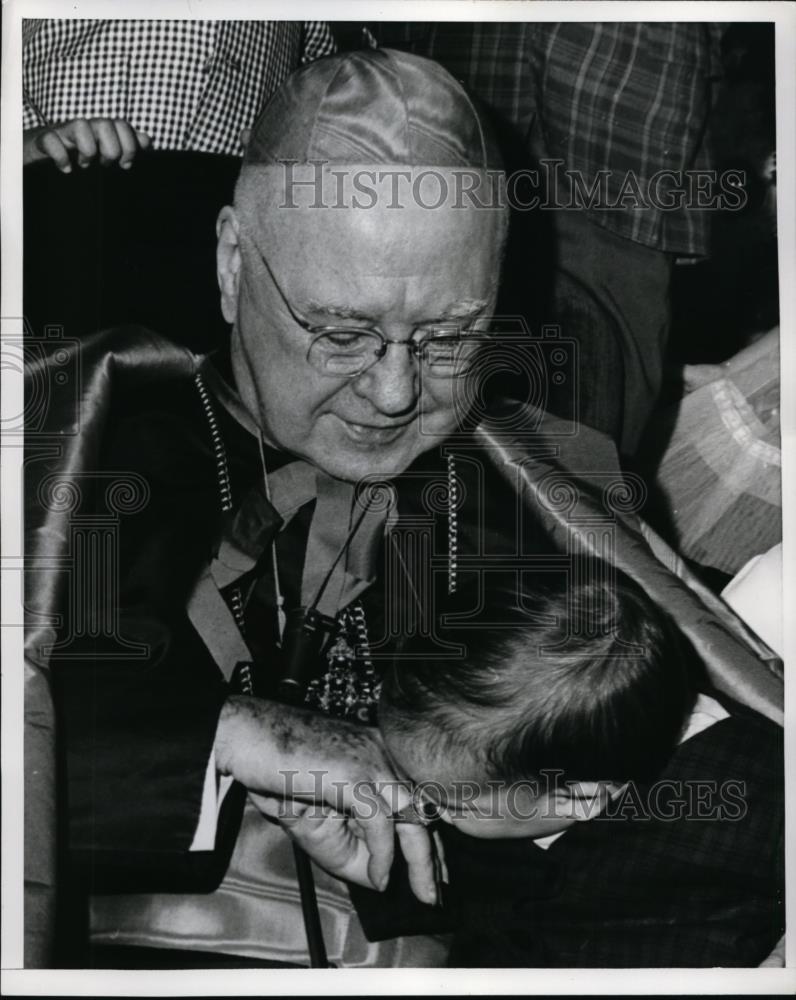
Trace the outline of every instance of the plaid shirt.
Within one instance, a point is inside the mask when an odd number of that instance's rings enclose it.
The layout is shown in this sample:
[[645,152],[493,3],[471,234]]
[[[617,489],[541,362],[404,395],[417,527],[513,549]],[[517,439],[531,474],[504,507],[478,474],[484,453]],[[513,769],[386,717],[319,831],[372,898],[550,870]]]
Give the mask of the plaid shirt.
[[[711,163],[706,136],[712,81],[718,76],[720,25],[700,23],[416,23],[370,26],[379,43],[407,49],[440,61],[526,143],[538,157],[563,160],[564,169],[579,172],[589,188],[600,171],[610,171],[607,183],[608,204],[615,202],[629,173],[634,175],[643,193],[655,172],[663,169],[677,171],[710,169]],[[653,206],[638,208],[630,207],[590,211],[591,219],[619,235],[660,250],[691,256],[707,253],[710,209],[664,210]],[[539,131],[530,139],[534,123]]]
[[88,117],[120,118],[152,136],[154,148],[240,154],[240,131],[252,125],[263,104],[291,72],[301,64],[334,51],[333,37],[326,22],[302,22],[159,20],[56,20],[24,20],[23,25],[24,129],[45,124],[42,114],[53,123]]

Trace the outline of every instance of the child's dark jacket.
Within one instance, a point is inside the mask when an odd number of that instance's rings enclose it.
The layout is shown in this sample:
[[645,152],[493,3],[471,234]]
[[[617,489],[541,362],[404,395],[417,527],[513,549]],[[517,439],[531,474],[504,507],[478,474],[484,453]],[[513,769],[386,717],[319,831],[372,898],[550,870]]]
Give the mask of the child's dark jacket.
[[445,829],[446,856],[451,878],[448,913],[457,926],[449,963],[454,966],[551,967],[637,967],[756,966],[770,952],[784,930],[784,794],[782,729],[751,711],[730,704],[731,714],[680,745],[657,783],[619,797],[605,816],[576,824],[544,850],[529,839],[479,840]]

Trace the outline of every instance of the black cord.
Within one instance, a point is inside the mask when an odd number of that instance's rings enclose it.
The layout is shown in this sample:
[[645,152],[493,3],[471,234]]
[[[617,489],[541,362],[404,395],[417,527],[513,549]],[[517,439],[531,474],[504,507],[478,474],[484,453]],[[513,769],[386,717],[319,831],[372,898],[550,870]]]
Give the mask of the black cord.
[[315,610],[327,586],[337,565],[343,556],[347,551],[369,508],[371,498],[369,498],[347,536],[341,548],[332,563],[325,577],[322,582],[314,599],[307,610]]
[[303,918],[310,957],[311,968],[327,968],[334,967],[328,960],[320,917],[311,863],[309,857],[297,843],[292,844],[301,900]]
[[[293,843],[293,851],[299,887],[303,919],[312,968],[325,968],[334,967],[329,963],[326,951],[311,862],[308,856],[299,845]],[[311,616],[319,603],[337,565],[347,550],[353,538],[360,526],[368,509],[367,502],[356,520],[321,584],[316,596],[304,616],[305,624],[302,629],[302,633],[307,632],[307,615]],[[279,689],[285,701],[296,704],[302,702],[305,685],[297,683],[297,679],[293,677],[287,680],[283,678]],[[318,631],[315,642],[321,637],[322,633]]]

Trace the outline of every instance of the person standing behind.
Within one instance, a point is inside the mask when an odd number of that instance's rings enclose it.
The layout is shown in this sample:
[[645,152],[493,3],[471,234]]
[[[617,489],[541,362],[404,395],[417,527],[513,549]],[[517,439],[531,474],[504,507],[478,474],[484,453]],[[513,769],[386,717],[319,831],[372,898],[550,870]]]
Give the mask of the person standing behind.
[[[554,248],[551,301],[541,305],[541,322],[561,324],[563,334],[577,340],[580,358],[580,398],[572,416],[611,435],[624,455],[633,455],[660,390],[670,322],[670,281],[674,259],[707,256],[710,213],[690,206],[687,170],[696,177],[712,166],[707,138],[712,82],[719,70],[719,25],[695,23],[590,22],[508,23],[419,23],[368,26],[379,43],[404,48],[439,61],[489,109],[515,168],[540,164],[541,200],[557,207],[532,221],[548,225]],[[520,288],[527,288],[528,242],[524,233],[513,264]],[[685,181],[685,197],[679,198],[670,186]],[[516,189],[516,201],[530,202],[530,196]],[[656,173],[667,171],[666,185],[654,180]],[[591,191],[597,190],[601,205],[592,204]]]
[[86,166],[96,157],[128,167],[139,147],[238,155],[242,152],[240,137],[273,92],[295,68],[334,51],[334,42],[327,22],[214,21],[182,20],[50,20],[27,20],[23,27],[23,119],[25,164],[49,158],[66,174],[71,170],[70,151],[74,150],[79,166]]
[[25,170],[25,246],[31,248],[25,271],[25,315],[33,331],[57,322],[71,336],[82,336],[104,327],[133,322],[157,330],[176,331],[193,350],[207,350],[226,340],[226,330],[212,287],[195,288],[195,270],[212,268],[215,256],[214,223],[220,207],[230,199],[249,127],[268,98],[295,69],[335,50],[327,22],[55,19],[23,22],[23,142]]

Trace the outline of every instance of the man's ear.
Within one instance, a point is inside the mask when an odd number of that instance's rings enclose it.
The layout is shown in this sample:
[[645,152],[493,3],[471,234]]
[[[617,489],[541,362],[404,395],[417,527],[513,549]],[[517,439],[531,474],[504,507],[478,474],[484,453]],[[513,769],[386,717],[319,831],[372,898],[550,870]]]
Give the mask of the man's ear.
[[217,264],[217,278],[220,291],[222,315],[228,323],[233,324],[236,320],[242,259],[241,255],[239,233],[239,223],[233,207],[225,206],[219,214],[216,226],[217,240],[216,260]]

